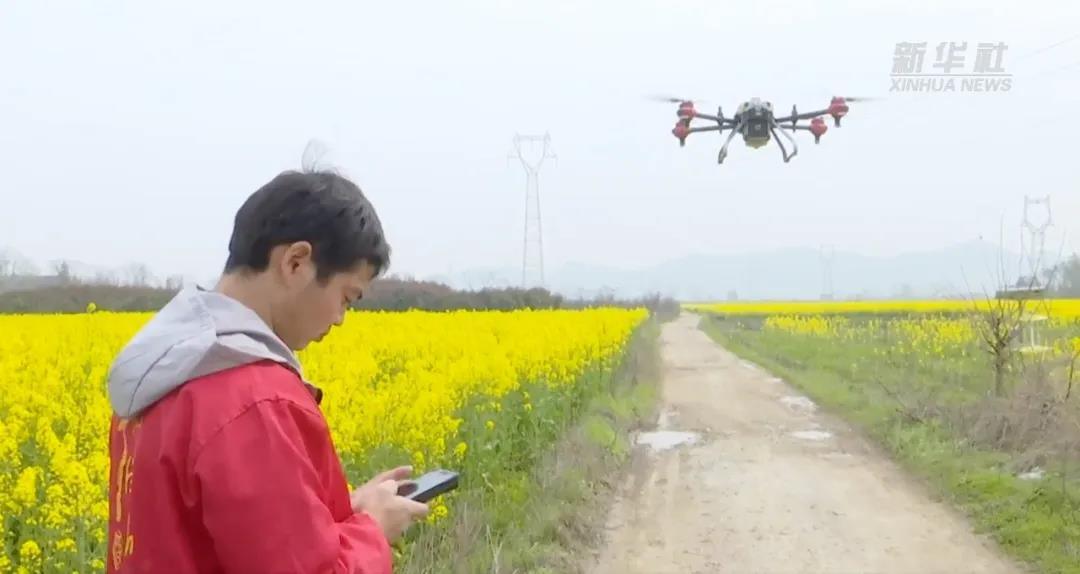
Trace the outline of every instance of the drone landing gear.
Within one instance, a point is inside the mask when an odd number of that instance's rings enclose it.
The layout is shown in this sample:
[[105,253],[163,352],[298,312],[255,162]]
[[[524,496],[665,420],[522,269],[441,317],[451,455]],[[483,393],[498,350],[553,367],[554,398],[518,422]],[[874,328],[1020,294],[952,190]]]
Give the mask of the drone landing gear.
[[792,153],[789,156],[786,149],[778,136],[775,124],[769,128],[774,139],[776,139],[777,143],[781,150],[784,162],[788,163],[791,159],[797,155],[798,151],[797,143],[793,137],[781,128],[780,133],[786,137],[791,143],[793,147]]
[[724,144],[721,148],[718,155],[718,164],[722,164],[727,155],[727,152],[729,145],[733,138],[739,130],[740,126],[736,126],[730,133]]

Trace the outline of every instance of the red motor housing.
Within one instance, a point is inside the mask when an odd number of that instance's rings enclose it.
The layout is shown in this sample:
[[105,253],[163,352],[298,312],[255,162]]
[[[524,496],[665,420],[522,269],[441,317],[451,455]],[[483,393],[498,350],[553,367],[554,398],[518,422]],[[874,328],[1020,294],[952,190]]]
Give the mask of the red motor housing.
[[694,106],[692,102],[687,101],[680,103],[677,111],[677,115],[680,119],[685,120],[690,119],[694,117],[696,113]]
[[682,119],[682,121],[677,122],[675,126],[672,130],[672,134],[680,141],[680,145],[684,145],[686,137],[689,135],[689,128],[686,121]]
[[820,138],[827,130],[827,125],[822,117],[815,117],[810,121],[809,131],[814,135],[815,143],[819,143]]
[[840,124],[840,119],[848,113],[849,109],[848,105],[843,97],[833,97],[828,108],[828,113],[833,117],[836,124],[838,127]]

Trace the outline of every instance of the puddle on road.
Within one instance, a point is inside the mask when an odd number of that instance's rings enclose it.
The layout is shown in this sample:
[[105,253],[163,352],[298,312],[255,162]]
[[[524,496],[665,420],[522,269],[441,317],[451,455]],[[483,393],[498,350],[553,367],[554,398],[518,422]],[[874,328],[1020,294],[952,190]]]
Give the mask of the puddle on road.
[[816,410],[816,404],[807,397],[797,396],[784,396],[779,401],[789,408],[798,410],[799,409],[812,411]]
[[759,371],[760,369],[757,365],[751,362],[745,360],[741,360],[740,362],[743,366],[747,368],[755,371]]
[[660,430],[662,431],[644,432],[638,435],[636,439],[636,444],[641,445],[645,445],[651,448],[655,451],[661,451],[671,449],[683,445],[693,444],[697,443],[701,436],[697,433],[678,431]]
[[1041,480],[1045,476],[1045,472],[1040,467],[1036,467],[1029,471],[1019,474],[1018,478],[1022,480]]
[[804,431],[796,431],[791,433],[791,436],[800,439],[814,441],[821,441],[829,439],[833,436],[830,432],[818,430],[806,430]]

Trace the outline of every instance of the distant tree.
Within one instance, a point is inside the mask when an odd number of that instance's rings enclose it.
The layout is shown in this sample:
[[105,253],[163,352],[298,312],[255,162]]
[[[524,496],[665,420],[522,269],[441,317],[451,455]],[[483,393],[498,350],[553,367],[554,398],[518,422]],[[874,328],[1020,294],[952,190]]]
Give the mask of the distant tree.
[[15,268],[19,258],[18,254],[8,249],[0,249],[0,277],[15,275]]
[[984,309],[975,313],[974,327],[984,344],[984,349],[991,357],[994,376],[993,392],[996,397],[1004,396],[1006,375],[1014,355],[1014,343],[1019,340],[1024,319],[1028,311],[1029,300],[1024,298],[1011,299],[987,297]]
[[[1036,276],[1021,276],[1014,282],[1008,280],[1003,259],[998,264],[995,280],[998,285],[995,295],[984,294],[982,304],[978,310],[972,312],[973,326],[983,343],[983,348],[991,357],[994,376],[993,389],[994,396],[1001,397],[1005,395],[1007,374],[1011,371],[1012,363],[1018,355],[1018,345],[1023,342],[1022,329],[1032,316],[1046,314],[1043,285],[1059,282],[1057,276],[1064,270],[1056,265],[1044,284],[1040,284]],[[1039,267],[1037,261],[1034,266]]]
[[1060,297],[1080,297],[1080,255],[1074,253],[1071,257],[1057,266],[1054,278],[1053,295]]
[[137,287],[145,287],[150,285],[151,278],[151,274],[146,264],[142,263],[134,263],[126,267],[125,273],[127,280],[127,285]]
[[53,267],[54,273],[60,280],[63,284],[71,283],[73,279],[69,263],[65,260],[53,261]]
[[165,289],[174,291],[179,290],[183,287],[184,281],[182,275],[171,275],[166,278],[165,285]]
[[100,271],[95,274],[93,283],[97,285],[106,286],[118,286],[119,282],[115,274],[109,271]]

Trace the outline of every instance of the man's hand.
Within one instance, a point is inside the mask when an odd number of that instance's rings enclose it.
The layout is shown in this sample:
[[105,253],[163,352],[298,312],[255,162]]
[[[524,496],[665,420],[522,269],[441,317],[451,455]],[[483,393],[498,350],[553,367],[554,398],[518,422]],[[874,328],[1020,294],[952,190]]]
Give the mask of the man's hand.
[[411,475],[411,467],[403,466],[379,474],[354,491],[350,497],[354,512],[369,514],[382,529],[389,542],[393,543],[400,537],[412,522],[426,516],[430,510],[427,505],[397,495],[399,485]]
[[350,497],[354,512],[364,512],[363,502],[368,496],[367,491],[376,488],[378,484],[388,481],[402,481],[407,480],[411,476],[412,470],[412,466],[401,466],[381,473],[372,478],[363,485],[354,490]]

